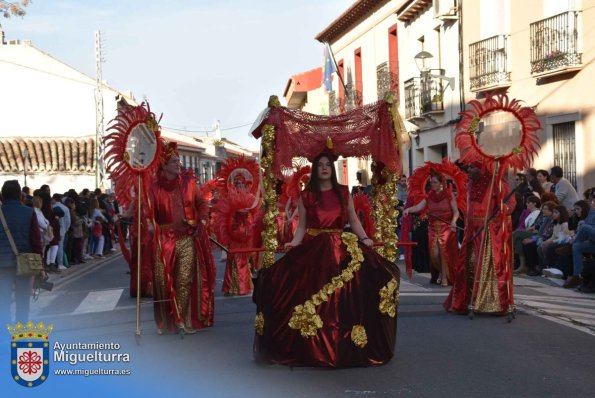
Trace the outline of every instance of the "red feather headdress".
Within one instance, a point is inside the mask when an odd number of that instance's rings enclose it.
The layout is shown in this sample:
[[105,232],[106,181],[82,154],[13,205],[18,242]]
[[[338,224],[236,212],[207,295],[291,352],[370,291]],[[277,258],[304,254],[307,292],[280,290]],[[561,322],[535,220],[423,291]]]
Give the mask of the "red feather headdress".
[[243,155],[240,157],[227,159],[225,163],[223,163],[221,170],[217,173],[217,177],[222,181],[222,189],[224,194],[235,188],[235,182],[243,179],[245,183],[247,190],[256,196],[258,190],[260,174],[260,168],[254,159],[246,159]]
[[[425,188],[429,179],[434,172],[443,176],[445,185],[447,179],[452,180],[458,193],[457,198],[457,205],[463,212],[466,210],[467,190],[468,176],[455,164],[443,158],[442,163],[426,162],[424,166],[417,168],[409,178],[408,205],[411,198],[411,205],[415,205],[425,198],[426,194]],[[449,189],[445,186],[444,189]]]
[[[516,171],[529,168],[540,146],[537,131],[541,130],[541,125],[536,114],[532,108],[521,106],[521,101],[515,99],[510,100],[506,94],[493,95],[488,93],[483,101],[473,100],[468,103],[472,108],[461,113],[461,120],[457,125],[457,134],[455,138],[455,144],[460,150],[462,155],[460,160],[464,163],[480,162],[489,170],[494,170],[496,161],[500,163],[500,170],[504,171],[511,167]],[[485,153],[477,143],[476,132],[482,118],[490,113],[500,111],[509,112],[514,115],[521,125],[521,136],[519,144],[508,153],[497,156]]]
[[[144,191],[146,192],[149,184],[153,180],[159,166],[163,161],[163,145],[160,135],[160,128],[154,114],[150,110],[149,104],[144,102],[138,106],[126,106],[119,108],[117,116],[111,121],[108,129],[110,133],[104,138],[105,148],[105,154],[104,159],[106,167],[106,171],[115,183],[115,192],[118,202],[126,206],[130,205],[132,192],[138,189],[137,176],[141,173]],[[128,138],[135,127],[143,123],[153,132],[156,143],[156,149],[155,156],[149,164],[141,169],[133,168],[130,164],[130,157],[127,146]]]

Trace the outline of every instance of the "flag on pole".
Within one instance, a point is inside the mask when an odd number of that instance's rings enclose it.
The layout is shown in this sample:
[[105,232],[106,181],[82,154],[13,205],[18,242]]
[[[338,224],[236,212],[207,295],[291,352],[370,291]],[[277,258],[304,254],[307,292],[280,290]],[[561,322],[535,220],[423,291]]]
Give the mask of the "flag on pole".
[[325,87],[326,91],[328,92],[332,91],[332,74],[338,72],[332,56],[332,51],[329,44],[325,42],[323,52],[324,57],[323,60],[323,79],[322,83]]

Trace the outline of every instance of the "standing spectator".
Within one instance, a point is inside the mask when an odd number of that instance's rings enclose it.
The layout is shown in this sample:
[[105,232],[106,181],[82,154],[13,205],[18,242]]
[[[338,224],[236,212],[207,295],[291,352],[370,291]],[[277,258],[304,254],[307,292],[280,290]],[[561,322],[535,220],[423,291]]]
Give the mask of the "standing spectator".
[[548,172],[545,170],[541,169],[537,171],[537,179],[541,184],[545,192],[551,192],[551,187],[552,189],[553,184],[550,180],[550,176]]
[[570,211],[572,211],[574,204],[580,199],[577,192],[570,182],[565,178],[563,176],[563,172],[562,168],[558,166],[554,166],[550,172],[551,178],[554,184],[555,194],[560,204],[566,207]]
[[33,207],[37,220],[41,237],[42,247],[42,253],[44,253],[46,247],[53,239],[53,231],[49,221],[44,215],[42,211],[43,199],[39,196],[34,196],[32,200]]
[[87,226],[82,224],[85,222],[79,213],[80,209],[77,211],[76,205],[74,201],[70,200],[71,201],[67,201],[70,211],[71,221],[71,250],[69,254],[70,264],[79,264],[85,262],[82,257],[83,233],[83,229]]
[[60,218],[60,233],[59,237],[58,250],[56,258],[56,264],[58,265],[58,269],[62,270],[67,268],[64,265],[64,246],[66,234],[70,227],[71,221],[69,208],[62,203],[62,195],[57,193],[52,196],[52,208],[59,208],[64,214],[64,216]]
[[[29,321],[30,300],[32,285],[32,277],[22,277],[16,275],[16,258],[4,228],[0,228],[0,322],[3,326],[12,321],[10,312],[13,288],[15,294],[16,320],[22,323]],[[32,208],[25,206],[21,203],[21,188],[17,180],[8,180],[2,186],[1,193],[4,201],[0,207],[16,246],[19,252],[34,252],[42,255],[41,240],[37,219]]]
[[[397,235],[400,241],[402,238],[401,233],[401,229],[402,215],[405,207],[408,194],[407,175],[401,175],[397,187],[397,201],[398,199],[397,208],[398,212],[397,227]],[[404,260],[404,250],[403,246],[398,248],[399,254],[399,260]]]

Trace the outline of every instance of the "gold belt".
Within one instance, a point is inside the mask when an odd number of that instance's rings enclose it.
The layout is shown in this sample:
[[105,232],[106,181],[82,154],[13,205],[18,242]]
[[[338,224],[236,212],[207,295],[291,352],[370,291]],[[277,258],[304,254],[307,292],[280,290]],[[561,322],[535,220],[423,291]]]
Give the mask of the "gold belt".
[[316,236],[322,233],[342,233],[344,229],[334,228],[336,229],[326,228],[307,228],[306,233],[312,236]]

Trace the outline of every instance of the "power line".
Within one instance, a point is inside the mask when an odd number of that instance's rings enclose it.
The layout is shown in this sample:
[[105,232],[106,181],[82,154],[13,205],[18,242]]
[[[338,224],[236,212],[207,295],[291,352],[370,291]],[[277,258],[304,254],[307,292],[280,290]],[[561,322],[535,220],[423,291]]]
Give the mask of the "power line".
[[[166,126],[162,126],[167,129],[183,132],[198,133],[205,133],[214,132],[214,130],[209,130],[205,129],[197,130],[186,129],[176,128]],[[235,129],[252,125],[252,123],[247,123],[240,125],[231,127],[223,128],[219,129],[222,131],[232,130]]]

